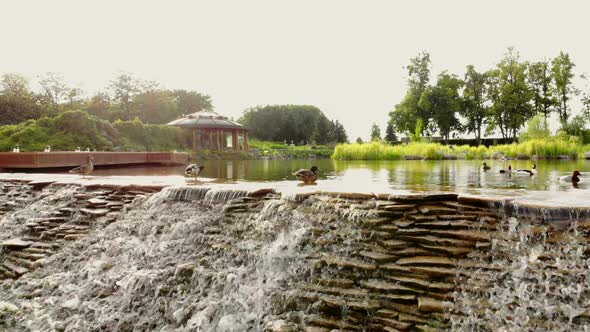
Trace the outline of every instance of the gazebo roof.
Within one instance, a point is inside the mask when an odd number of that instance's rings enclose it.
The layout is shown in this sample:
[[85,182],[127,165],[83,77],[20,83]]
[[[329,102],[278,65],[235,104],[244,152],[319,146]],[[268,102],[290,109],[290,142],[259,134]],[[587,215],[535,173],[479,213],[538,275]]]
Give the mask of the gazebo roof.
[[190,114],[176,120],[169,122],[168,125],[180,127],[188,128],[231,129],[247,129],[241,124],[237,122],[231,120],[213,111],[203,110],[198,112]]

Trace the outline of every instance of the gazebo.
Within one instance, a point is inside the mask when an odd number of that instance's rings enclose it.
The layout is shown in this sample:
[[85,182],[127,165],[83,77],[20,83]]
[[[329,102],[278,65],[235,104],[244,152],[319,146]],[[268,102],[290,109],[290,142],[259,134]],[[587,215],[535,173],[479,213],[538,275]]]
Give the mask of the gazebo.
[[168,125],[184,128],[192,129],[192,144],[194,152],[199,149],[220,150],[248,151],[248,129],[241,124],[231,120],[213,111],[203,110],[198,112],[187,115],[168,123]]

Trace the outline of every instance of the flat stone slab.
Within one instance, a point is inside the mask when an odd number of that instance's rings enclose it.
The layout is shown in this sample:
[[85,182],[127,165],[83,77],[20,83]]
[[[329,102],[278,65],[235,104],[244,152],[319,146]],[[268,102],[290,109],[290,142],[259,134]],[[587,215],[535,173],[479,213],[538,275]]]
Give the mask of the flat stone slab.
[[420,311],[427,312],[435,312],[442,313],[446,311],[448,307],[446,304],[438,300],[432,298],[424,297],[419,297],[418,300],[418,308]]
[[20,238],[15,238],[13,239],[7,240],[0,243],[1,248],[2,247],[6,247],[14,249],[23,249],[29,247],[33,242],[23,240]]
[[109,202],[106,200],[98,198],[92,198],[87,201],[90,205],[96,206],[100,206],[107,205]]
[[80,212],[86,215],[97,217],[103,216],[110,212],[112,212],[108,209],[92,209],[82,208],[84,209],[80,209]]
[[442,266],[453,267],[457,264],[452,260],[446,257],[432,256],[415,256],[417,257],[403,258],[399,259],[395,264],[402,265],[408,265],[429,266]]
[[361,251],[360,253],[359,251],[359,255],[366,258],[369,258],[378,262],[390,262],[395,260],[397,258],[394,256],[378,252],[365,251]]

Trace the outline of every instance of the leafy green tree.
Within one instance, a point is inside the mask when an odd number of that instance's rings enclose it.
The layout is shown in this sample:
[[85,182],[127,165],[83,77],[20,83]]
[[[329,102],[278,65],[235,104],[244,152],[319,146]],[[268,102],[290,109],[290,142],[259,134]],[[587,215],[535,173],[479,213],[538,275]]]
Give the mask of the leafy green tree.
[[108,88],[111,92],[113,96],[113,101],[120,107],[123,112],[123,117],[128,120],[132,118],[132,113],[133,97],[141,91],[141,81],[131,74],[127,73],[122,73],[113,80],[112,80]]
[[533,93],[534,113],[542,113],[546,122],[555,105],[556,101],[553,95],[551,69],[548,62],[544,61],[536,62],[529,64],[529,70],[528,81]]
[[38,118],[41,114],[41,110],[37,103],[37,97],[29,90],[29,83],[27,79],[17,74],[4,74],[0,80],[0,125],[12,124],[16,124],[26,120]]
[[452,131],[461,129],[457,115],[461,110],[463,105],[459,90],[463,84],[463,81],[455,76],[450,74],[445,71],[438,76],[437,85],[428,88],[423,93],[419,105],[426,113],[431,114],[435,130],[439,132],[446,144]]
[[385,141],[391,144],[397,142],[398,140],[396,135],[392,124],[391,121],[389,121],[386,127],[385,138],[384,136]]
[[570,114],[569,102],[573,96],[577,95],[579,92],[573,85],[573,80],[575,76],[573,72],[575,65],[571,60],[569,54],[562,52],[552,60],[552,65],[551,69],[554,80],[554,85],[556,101],[556,108],[559,115],[559,118],[562,125],[566,124]]
[[329,133],[334,132],[333,123],[327,118],[319,108],[309,105],[268,105],[266,106],[259,106],[247,109],[238,121],[249,128],[251,136],[260,140],[275,141],[281,142],[285,140],[288,142],[314,141],[319,144],[327,144],[335,138]]
[[548,138],[551,134],[550,130],[549,130],[547,122],[544,117],[541,113],[539,113],[531,118],[527,123],[527,129],[521,137],[521,140],[534,139],[541,139]]
[[132,108],[133,112],[132,113],[135,117],[139,118],[143,123],[162,124],[172,121],[177,117],[177,106],[174,97],[166,90],[151,90],[134,95]]
[[481,142],[482,130],[488,116],[488,112],[489,110],[486,104],[487,98],[487,77],[485,73],[477,72],[473,65],[468,65],[466,71],[464,80],[463,97],[464,102],[463,106],[460,110],[460,114],[465,118],[466,122],[464,127],[468,133],[474,133],[477,144],[478,146]]
[[363,144],[364,143],[361,137],[357,137],[356,142],[358,144]]
[[54,72],[48,72],[40,76],[39,85],[41,86],[43,99],[46,104],[54,111],[59,109],[59,105],[63,103],[67,100],[67,96],[70,89],[68,87],[62,74]]
[[348,137],[346,132],[342,124],[337,120],[333,121],[332,122],[332,128],[331,140],[336,143],[344,143],[348,142]]
[[527,65],[520,61],[520,56],[513,48],[509,48],[505,56],[496,67],[498,68],[490,73],[495,76],[490,78],[488,87],[491,91],[492,95],[492,105],[491,109],[492,115],[490,126],[491,129],[499,129],[503,138],[516,138],[519,130],[534,113],[534,111],[530,103],[532,98],[532,94],[526,83],[527,69]]
[[[423,51],[417,56],[411,59],[409,64],[406,68],[408,72],[408,91],[402,101],[395,106],[394,110],[390,114],[390,120],[398,131],[408,133],[413,131],[416,127],[416,122],[418,118],[422,119],[422,122],[427,124],[431,114],[421,108],[419,102],[422,95],[428,86],[430,78],[430,70],[431,62],[429,53]],[[425,130],[424,125],[421,130]]]
[[212,98],[208,95],[202,94],[195,91],[190,91],[182,89],[172,90],[172,95],[175,99],[175,103],[176,103],[179,114],[178,115],[194,113],[203,110],[213,110]]
[[375,123],[374,122],[371,128],[371,134],[370,132],[371,141],[380,141],[381,139],[381,135],[379,126]]

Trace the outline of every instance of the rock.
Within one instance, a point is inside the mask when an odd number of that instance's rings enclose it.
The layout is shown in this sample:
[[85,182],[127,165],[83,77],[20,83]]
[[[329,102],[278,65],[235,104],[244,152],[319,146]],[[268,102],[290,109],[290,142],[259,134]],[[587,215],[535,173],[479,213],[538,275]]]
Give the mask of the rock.
[[0,243],[0,247],[6,247],[12,249],[16,249],[20,250],[29,247],[33,242],[22,240],[24,239],[18,238],[12,238],[14,239],[7,240]]
[[438,220],[436,216],[432,216],[414,215],[407,215],[407,219],[408,218],[417,222],[432,221]]
[[584,152],[584,158],[586,159],[590,159],[590,152]]
[[332,287],[345,288],[350,288],[355,285],[353,280],[345,279],[321,279],[317,281],[319,285]]
[[369,258],[379,263],[390,262],[395,260],[397,258],[394,256],[378,252],[362,251],[359,254],[359,255],[366,258]]
[[409,243],[405,241],[395,240],[387,240],[383,241],[380,241],[380,244],[389,249],[400,249],[405,248],[409,246]]
[[403,322],[398,321],[390,318],[386,318],[376,317],[372,319],[386,326],[392,327],[399,330],[404,331],[409,329],[412,325],[411,323]]
[[475,241],[484,241],[488,242],[491,240],[491,236],[488,234],[483,232],[463,230],[432,230],[431,233],[435,235],[450,237],[464,240]]
[[3,264],[2,262],[3,267],[10,271],[19,276],[29,272],[29,269],[26,268],[12,263],[12,262],[5,260],[4,260]]
[[422,311],[423,312],[435,312],[442,313],[446,311],[449,307],[448,305],[443,302],[437,300],[432,298],[424,297],[419,297],[418,300],[418,310]]
[[447,246],[470,247],[474,247],[476,243],[470,241],[440,237],[429,235],[416,236],[408,235],[403,235],[403,230],[398,230],[398,234],[400,239],[414,242],[422,244],[438,246]]
[[428,323],[428,320],[421,317],[409,314],[404,313],[400,313],[398,319],[399,321],[403,322],[407,322],[415,324],[424,324]]
[[276,320],[278,321],[273,321],[266,324],[264,331],[267,332],[297,332],[297,327],[294,323],[289,323],[283,320]]
[[18,307],[15,305],[11,303],[3,301],[0,301],[0,312],[9,312],[13,313],[18,311]]
[[444,246],[440,246],[420,245],[423,247],[427,249],[444,253],[454,256],[462,256],[467,254],[471,252],[473,248],[463,247]]
[[83,238],[84,236],[84,234],[68,234],[63,237],[65,241],[75,241]]
[[40,190],[47,186],[48,186],[56,182],[57,181],[33,181],[28,184],[35,190]]
[[342,258],[335,256],[324,256],[324,262],[329,265],[336,265],[341,267],[358,269],[363,270],[373,271],[377,269],[377,265],[373,264],[366,263],[360,260],[347,258]]
[[81,208],[79,211],[84,214],[87,215],[94,217],[100,217],[105,215],[111,211],[108,209],[103,208],[95,209]]
[[415,278],[400,276],[388,276],[388,278],[401,284],[405,284],[411,286],[418,287],[424,289],[428,289],[430,284],[429,282],[424,280]]
[[395,211],[400,212],[407,211],[412,209],[417,205],[413,204],[392,204],[388,205],[385,205],[380,207],[380,209],[383,209],[389,211]]
[[327,328],[314,326],[305,326],[303,330],[305,332],[330,332],[331,330]]
[[403,265],[434,266],[451,267],[457,265],[454,261],[446,257],[428,256],[416,256],[418,257],[403,258],[399,259],[395,264]]
[[456,213],[456,210],[452,208],[445,207],[436,205],[428,205],[424,206],[420,206],[418,209],[422,214],[427,215],[432,215],[449,214]]
[[392,293],[395,294],[421,294],[425,292],[418,290],[406,287],[398,284],[377,280],[370,280],[368,281],[360,281],[361,286],[377,291],[390,294]]

